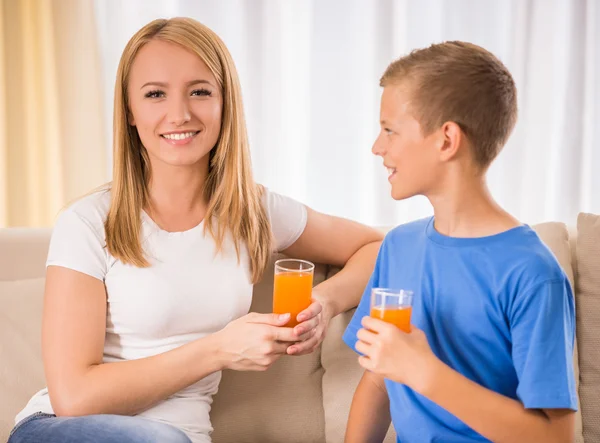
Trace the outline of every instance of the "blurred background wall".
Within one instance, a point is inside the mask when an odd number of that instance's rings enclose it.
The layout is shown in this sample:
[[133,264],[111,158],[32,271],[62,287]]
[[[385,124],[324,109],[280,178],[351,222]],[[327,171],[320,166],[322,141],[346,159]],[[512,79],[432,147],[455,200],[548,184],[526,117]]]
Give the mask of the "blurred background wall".
[[95,0],[2,0],[0,11],[0,226],[51,226],[58,211],[72,199],[111,179],[112,99],[116,69],[122,49],[135,31],[155,17],[190,16],[213,28],[228,46],[240,72],[256,179],[273,190],[295,197],[316,209],[375,225],[397,224],[431,214],[431,207],[423,197],[395,203],[390,197],[386,171],[369,150],[377,134],[380,91],[378,80],[388,63],[411,50],[446,40],[465,40],[481,45],[496,54],[513,73],[519,92],[520,117],[511,139],[489,173],[490,188],[501,204],[525,223],[555,220],[573,224],[578,211],[600,212],[600,6],[598,0]]

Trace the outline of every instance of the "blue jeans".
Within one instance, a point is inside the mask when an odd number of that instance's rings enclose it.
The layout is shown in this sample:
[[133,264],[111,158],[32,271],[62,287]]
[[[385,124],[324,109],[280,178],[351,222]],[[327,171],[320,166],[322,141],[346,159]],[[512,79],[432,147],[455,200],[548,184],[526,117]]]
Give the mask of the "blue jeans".
[[13,430],[7,443],[164,443],[191,443],[190,439],[180,430],[170,425],[153,421],[139,417],[112,415],[95,415],[76,417],[57,417],[53,415],[41,413],[36,413],[22,420]]

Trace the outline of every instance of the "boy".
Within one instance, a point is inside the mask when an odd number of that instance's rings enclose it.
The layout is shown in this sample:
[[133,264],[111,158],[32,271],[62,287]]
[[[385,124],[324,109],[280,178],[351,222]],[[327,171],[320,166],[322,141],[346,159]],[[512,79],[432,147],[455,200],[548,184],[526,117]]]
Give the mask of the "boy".
[[[434,217],[399,226],[386,236],[370,281],[359,307],[344,335],[344,341],[361,355],[358,362],[366,370],[355,392],[346,433],[346,443],[382,442],[392,419],[400,443],[457,442],[573,442],[575,412],[577,401],[572,363],[574,340],[574,303],[570,284],[557,262],[532,229],[513,218],[492,199],[485,182],[486,171],[509,137],[517,118],[516,86],[508,70],[494,55],[476,45],[460,42],[448,42],[415,51],[391,64],[382,77],[381,131],[372,149],[388,169],[392,197],[397,200],[424,194],[434,207]],[[371,289],[377,287],[413,290],[412,331],[407,334],[392,325],[369,317]]]

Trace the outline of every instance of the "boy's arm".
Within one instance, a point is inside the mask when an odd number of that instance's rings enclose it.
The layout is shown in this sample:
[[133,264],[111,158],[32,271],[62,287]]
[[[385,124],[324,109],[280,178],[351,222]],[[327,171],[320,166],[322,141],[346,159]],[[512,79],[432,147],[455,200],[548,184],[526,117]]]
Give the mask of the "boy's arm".
[[[389,398],[383,377],[370,371],[365,371],[358,385],[353,398],[346,430],[345,443],[381,443],[385,438],[391,422]],[[361,326],[361,319],[369,314],[371,289],[380,285],[379,276],[382,256],[385,255],[386,247],[385,239],[380,248],[373,272],[365,290],[362,298],[343,336],[343,341],[356,352],[357,333]]]
[[360,381],[353,398],[345,438],[345,443],[381,443],[384,439],[387,433],[391,420],[389,408],[389,401],[383,377],[368,371],[365,371]]
[[442,407],[488,439],[498,443],[519,442],[565,443],[573,441],[574,427],[574,411],[578,408],[573,365],[574,325],[574,301],[570,285],[565,275],[560,275],[540,282],[527,290],[518,292],[507,309],[507,317],[510,326],[512,359],[518,380],[516,395],[519,401],[504,396],[479,385],[448,366],[433,353],[424,332],[415,328],[408,334],[391,325],[367,316],[362,319],[363,328],[357,332],[356,350],[364,355],[358,361],[364,368],[396,382],[404,384]]
[[362,322],[364,328],[357,333],[359,339],[355,348],[364,355],[359,358],[359,363],[366,369],[386,378],[406,385],[445,409],[486,438],[497,443],[565,443],[573,441],[574,429],[574,411],[567,409],[544,409],[526,408],[522,403],[487,389],[465,377],[439,360],[431,350],[424,332],[415,328],[408,334],[403,332],[393,325],[365,315]]
[[422,389],[422,394],[454,415],[477,432],[489,439],[497,443],[512,442],[569,443],[574,441],[575,412],[568,409],[548,409],[544,410],[526,409],[520,402],[504,396],[485,388],[470,380],[451,368],[442,363],[428,385]]

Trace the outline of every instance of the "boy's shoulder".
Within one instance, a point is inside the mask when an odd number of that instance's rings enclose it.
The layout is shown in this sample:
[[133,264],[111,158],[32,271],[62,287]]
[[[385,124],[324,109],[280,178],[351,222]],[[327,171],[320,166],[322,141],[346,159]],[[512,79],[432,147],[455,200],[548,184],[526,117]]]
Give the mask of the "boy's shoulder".
[[502,234],[500,238],[491,245],[479,249],[478,253],[472,255],[473,265],[481,269],[486,269],[496,276],[492,279],[502,285],[510,294],[522,293],[551,282],[568,282],[568,278],[554,254],[542,240],[534,229],[528,225],[522,225]]
[[541,239],[533,229],[527,226],[525,235],[522,242],[517,244],[513,245],[510,252],[513,257],[513,267],[520,268],[522,276],[526,275],[536,280],[562,280],[567,278],[565,273],[554,254],[550,249]]
[[384,239],[384,243],[396,242],[408,238],[412,239],[426,236],[427,227],[434,217],[427,217],[399,225],[388,231]]
[[[474,260],[482,267],[484,262],[488,268],[506,276],[510,275],[520,282],[519,286],[536,281],[564,280],[566,276],[554,254],[541,239],[533,228],[527,225],[523,225],[487,239],[482,238],[471,244],[471,239],[466,240],[469,247],[461,250],[465,253],[453,255],[455,259],[460,256],[465,260]],[[383,253],[409,249],[414,251],[427,246],[428,232],[430,225],[433,221],[433,217],[428,217],[397,226],[386,233],[382,248]]]

